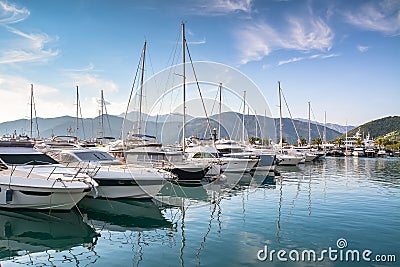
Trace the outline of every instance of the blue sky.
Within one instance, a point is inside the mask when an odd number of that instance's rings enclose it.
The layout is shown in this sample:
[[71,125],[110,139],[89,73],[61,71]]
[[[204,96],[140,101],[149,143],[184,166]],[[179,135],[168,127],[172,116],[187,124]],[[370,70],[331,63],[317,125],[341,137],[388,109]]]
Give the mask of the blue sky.
[[192,57],[196,61],[213,61],[237,68],[255,82],[267,99],[273,116],[278,117],[277,81],[280,80],[293,116],[307,118],[309,100],[317,120],[322,121],[326,110],[328,122],[355,125],[386,116],[400,114],[399,94],[400,86],[400,1],[345,1],[212,0],[142,1],[53,1],[49,0],[31,1],[0,1],[0,122],[29,117],[29,84],[34,83],[36,108],[38,117],[75,116],[75,87],[79,84],[83,117],[97,116],[97,99],[102,88],[109,104],[107,108],[110,115],[124,112],[143,44],[144,38],[148,41],[147,78],[171,65],[171,56],[179,41],[181,22],[186,22],[186,35]]

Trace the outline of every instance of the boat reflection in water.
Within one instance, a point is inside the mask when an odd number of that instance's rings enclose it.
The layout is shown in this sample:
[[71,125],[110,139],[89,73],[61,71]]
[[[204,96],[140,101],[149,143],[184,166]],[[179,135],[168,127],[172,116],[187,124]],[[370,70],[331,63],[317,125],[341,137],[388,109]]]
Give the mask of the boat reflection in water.
[[[22,210],[13,211],[9,210],[0,210],[0,260],[12,260],[19,257],[18,261],[22,260],[21,256],[39,252],[48,252],[50,250],[63,251],[67,251],[76,246],[82,246],[90,249],[95,245],[98,235],[90,226],[86,224],[76,210],[72,210],[67,212],[46,212]],[[73,255],[64,255],[65,259],[69,258],[73,261]]]
[[208,183],[206,182],[188,184],[176,183],[166,183],[157,196],[152,200],[159,204],[179,207],[188,206],[195,206],[205,204],[215,203],[219,199],[231,195],[232,192],[240,191],[246,188],[250,188],[269,187],[274,188],[276,184],[276,177],[266,175],[265,172],[259,172],[255,173],[230,173],[222,176]]
[[97,230],[101,230],[105,229],[111,231],[120,232],[124,232],[128,230],[133,231],[142,231],[158,229],[173,229],[174,226],[172,222],[168,220],[163,216],[162,211],[155,203],[150,200],[118,199],[100,199],[84,198],[78,205],[80,210],[86,218],[87,223],[94,226]]

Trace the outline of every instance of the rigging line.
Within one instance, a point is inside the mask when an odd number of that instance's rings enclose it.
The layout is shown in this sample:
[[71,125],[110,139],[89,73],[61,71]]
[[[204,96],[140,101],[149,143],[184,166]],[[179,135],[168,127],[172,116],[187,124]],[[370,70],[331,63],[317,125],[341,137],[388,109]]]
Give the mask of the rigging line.
[[315,115],[312,108],[313,107],[310,107],[311,111],[312,112],[315,124],[320,138],[322,141],[322,136],[318,126],[318,121],[317,123]]
[[[216,101],[217,103],[217,98],[219,94],[219,90],[218,90],[217,91],[216,96],[215,96],[213,104],[210,115],[211,117],[213,115],[213,111],[215,106]],[[220,85],[218,85],[218,88],[219,89]]]
[[37,137],[40,137],[40,135],[38,123],[36,111],[36,106],[34,98],[34,96],[32,96],[33,101],[33,105],[35,117],[36,128],[37,132]]
[[298,143],[300,139],[300,138],[296,127],[291,113],[285,97],[283,93],[283,91],[281,88],[281,93],[282,95],[287,108],[291,119],[291,121],[295,130],[296,134],[298,138]]
[[121,128],[120,135],[120,139],[123,140],[124,136],[123,137],[125,124],[127,117],[127,116],[129,109],[130,103],[132,99],[133,92],[135,87],[135,85],[137,78],[138,73],[140,68],[140,64],[143,56],[143,51],[140,57],[134,78],[131,89],[130,93],[126,110]]
[[[175,43],[175,49],[172,50],[167,61],[167,66],[171,66],[174,65],[174,60],[177,60],[176,53],[178,49],[178,47],[179,41],[178,41],[180,38],[180,34],[181,34],[179,30],[177,33],[177,35],[175,39],[176,40]],[[171,61],[171,64],[168,63]]]
[[109,116],[107,111],[107,107],[105,106],[107,106],[105,101],[103,98],[102,102],[103,100],[103,103],[105,111],[107,117],[107,121],[108,123],[110,136],[112,136],[112,132]]
[[82,111],[80,103],[80,99],[78,99],[78,103],[77,103],[78,105],[81,118],[81,121],[83,133],[83,138],[86,139],[85,130],[84,123],[83,114],[82,116]]
[[[188,54],[191,64],[193,72],[197,87],[201,100],[204,111],[206,116],[207,122],[207,126],[210,132],[210,135],[212,135],[212,131],[209,117],[208,116],[204,101],[199,84],[197,77],[197,75],[195,71],[193,63],[189,49],[189,48],[185,39],[185,44]],[[206,136],[207,135],[204,135],[204,139]]]

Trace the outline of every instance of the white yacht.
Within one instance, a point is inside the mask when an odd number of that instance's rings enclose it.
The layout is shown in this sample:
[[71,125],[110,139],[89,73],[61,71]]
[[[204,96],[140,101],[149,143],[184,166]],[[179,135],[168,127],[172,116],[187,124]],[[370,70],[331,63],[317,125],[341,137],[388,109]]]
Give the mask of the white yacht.
[[207,162],[199,162],[187,161],[187,156],[182,151],[168,150],[165,149],[160,146],[140,146],[134,147],[124,152],[126,163],[131,164],[136,164],[151,167],[168,171],[176,175],[179,182],[197,183],[203,179],[211,168],[211,164]]
[[387,154],[386,150],[382,149],[380,149],[377,153],[377,157],[387,157],[388,154]]
[[276,154],[277,162],[278,165],[285,166],[295,166],[299,164],[303,159],[303,157],[299,155],[292,154],[288,154],[286,150],[286,154],[284,150],[284,152]]
[[364,157],[365,155],[364,148],[360,147],[355,147],[352,153],[353,156],[356,157]]
[[86,195],[94,188],[99,185],[79,168],[69,168],[63,166],[53,159],[46,155],[33,149],[33,143],[28,144],[5,142],[0,142],[0,207],[11,208],[41,209],[62,210],[70,210]]
[[236,141],[229,139],[223,139],[215,141],[215,146],[219,153],[221,157],[222,162],[228,163],[222,166],[222,172],[249,172],[254,169],[259,161],[259,157],[254,153],[250,152],[246,152],[244,147],[240,145]]
[[185,151],[187,156],[187,161],[196,162],[206,164],[211,166],[210,170],[207,172],[206,176],[213,177],[220,175],[222,173],[223,165],[228,164],[218,157],[218,152],[214,146],[212,146],[196,144],[197,145],[188,146]]
[[90,166],[99,168],[95,173],[88,172],[88,175],[92,176],[99,185],[96,192],[92,192],[88,195],[106,198],[150,198],[156,195],[161,189],[166,182],[171,180],[175,177],[168,172],[162,170],[146,167],[137,167],[124,164],[117,160],[106,152],[98,150],[86,149],[68,149],[64,150],[54,150],[48,154],[67,166],[82,167]]

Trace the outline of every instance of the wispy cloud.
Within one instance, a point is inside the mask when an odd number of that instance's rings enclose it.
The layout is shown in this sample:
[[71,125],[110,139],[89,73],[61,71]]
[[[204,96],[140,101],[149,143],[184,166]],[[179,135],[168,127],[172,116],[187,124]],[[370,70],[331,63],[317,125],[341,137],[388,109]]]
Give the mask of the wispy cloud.
[[239,30],[236,34],[238,41],[238,47],[242,54],[241,57],[241,63],[245,64],[251,61],[257,61],[268,55],[274,50],[283,49],[295,50],[308,52],[314,50],[323,51],[327,51],[331,50],[334,34],[330,27],[320,18],[311,16],[307,18],[291,17],[287,19],[285,27],[279,30],[271,26],[265,22],[252,23],[245,26]]
[[204,1],[199,1],[197,5],[193,8],[193,12],[198,15],[226,15],[226,14],[239,12],[250,13],[252,12],[252,0],[208,0]]
[[0,64],[6,64],[24,62],[46,62],[51,58],[56,56],[59,54],[59,50],[55,50],[44,47],[49,43],[55,41],[59,38],[52,38],[44,33],[27,33],[10,26],[8,25],[25,20],[31,13],[25,8],[18,8],[13,5],[11,5],[0,1],[0,25],[2,25],[4,29],[13,34],[17,38],[12,40],[8,40],[9,43],[14,45],[7,48],[0,49]]
[[187,41],[187,44],[190,45],[196,45],[205,44],[206,42],[206,38],[201,39],[203,40],[195,41]]
[[300,61],[304,60],[317,59],[325,59],[339,56],[339,54],[336,54],[333,53],[329,54],[316,54],[306,57],[297,57],[286,60],[283,60],[278,62],[278,66],[291,63]]
[[25,20],[30,14],[29,10],[23,7],[24,8],[18,8],[14,5],[10,4],[6,2],[0,1],[0,24],[10,24]]
[[103,70],[96,69],[93,63],[89,63],[87,66],[79,67],[71,69],[64,69],[64,72],[103,72]]
[[279,60],[278,66],[286,64],[295,62],[300,61],[306,59],[305,57],[296,57],[291,59],[280,61]]
[[105,90],[103,91],[110,93],[114,93],[118,91],[118,87],[117,84],[110,80],[107,80],[100,77],[96,74],[84,72],[72,72],[67,74],[71,81],[71,87],[78,85],[83,88],[95,91]]
[[0,56],[0,64],[14,63],[23,62],[45,62],[59,54],[59,50],[46,49],[45,45],[53,40],[53,38],[50,38],[47,34],[43,33],[39,33],[35,34],[34,33],[28,34],[18,30],[12,27],[6,26],[6,29],[14,34],[23,38],[18,48],[7,50],[2,52]]
[[358,45],[357,48],[359,51],[363,53],[364,52],[368,51],[369,47],[367,46]]
[[357,7],[357,10],[349,10],[344,13],[347,22],[353,25],[365,30],[381,32],[387,35],[394,35],[396,36],[400,34],[400,2],[396,0],[386,0],[382,1],[372,1],[364,4],[360,7]]

